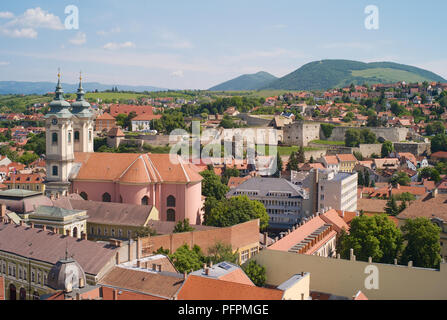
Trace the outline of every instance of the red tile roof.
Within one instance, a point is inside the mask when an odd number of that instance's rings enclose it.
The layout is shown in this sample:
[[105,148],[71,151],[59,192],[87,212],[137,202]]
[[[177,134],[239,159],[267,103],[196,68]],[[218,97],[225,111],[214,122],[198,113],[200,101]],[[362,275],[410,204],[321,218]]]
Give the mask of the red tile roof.
[[177,300],[282,300],[283,295],[283,291],[276,289],[272,289],[262,288],[250,285],[227,281],[208,278],[193,275],[187,276],[187,278],[177,296]]

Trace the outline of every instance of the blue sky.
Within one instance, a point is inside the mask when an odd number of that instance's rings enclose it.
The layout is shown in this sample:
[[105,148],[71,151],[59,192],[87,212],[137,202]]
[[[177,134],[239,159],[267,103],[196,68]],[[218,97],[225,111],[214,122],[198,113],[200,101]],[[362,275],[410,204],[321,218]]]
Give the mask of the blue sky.
[[[309,1],[287,0],[220,0],[166,0],[162,1],[140,0],[105,0],[35,1],[22,0],[0,2],[0,80],[35,81],[55,81],[57,68],[61,68],[64,82],[75,83],[80,69],[84,74],[85,81],[110,84],[148,85],[178,89],[205,89],[242,74],[266,71],[281,77],[309,62],[324,59],[349,59],[367,62],[378,61],[391,61],[425,68],[447,78],[447,44],[445,40],[447,2],[435,0],[420,1],[388,0],[373,1],[353,0],[317,0]],[[79,10],[79,30],[67,30],[64,25],[66,17],[64,10],[67,5],[76,5]],[[367,16],[364,12],[367,5],[376,5],[379,10],[379,30],[367,30],[363,24]]]

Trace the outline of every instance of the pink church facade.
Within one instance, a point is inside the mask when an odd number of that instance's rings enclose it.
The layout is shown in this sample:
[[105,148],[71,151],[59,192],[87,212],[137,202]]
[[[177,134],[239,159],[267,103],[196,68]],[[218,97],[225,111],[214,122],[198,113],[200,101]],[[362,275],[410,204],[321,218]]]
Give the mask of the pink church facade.
[[126,203],[140,205],[153,205],[158,209],[161,221],[181,221],[187,218],[191,224],[202,224],[202,209],[203,205],[201,193],[201,182],[202,178],[198,173],[198,168],[190,164],[184,163],[179,159],[179,164],[171,164],[169,155],[137,154],[78,153],[75,162],[81,167],[71,179],[71,192],[80,194],[84,199],[89,200],[107,202]]

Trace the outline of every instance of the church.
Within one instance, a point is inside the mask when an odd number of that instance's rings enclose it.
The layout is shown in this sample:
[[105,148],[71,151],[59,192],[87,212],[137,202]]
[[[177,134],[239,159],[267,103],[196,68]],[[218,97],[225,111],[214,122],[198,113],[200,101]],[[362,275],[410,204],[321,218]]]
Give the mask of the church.
[[50,104],[50,112],[45,116],[46,132],[46,166],[47,174],[45,194],[50,197],[66,196],[75,192],[86,200],[156,206],[159,212],[161,221],[181,221],[187,218],[193,224],[202,224],[202,207],[201,184],[202,178],[197,167],[185,161],[179,155],[177,163],[172,163],[169,154],[138,154],[94,153],[94,115],[91,111],[90,105],[85,99],[85,93],[82,86],[82,76],[80,80],[76,101],[71,104],[65,101],[61,84],[59,73],[54,100]]

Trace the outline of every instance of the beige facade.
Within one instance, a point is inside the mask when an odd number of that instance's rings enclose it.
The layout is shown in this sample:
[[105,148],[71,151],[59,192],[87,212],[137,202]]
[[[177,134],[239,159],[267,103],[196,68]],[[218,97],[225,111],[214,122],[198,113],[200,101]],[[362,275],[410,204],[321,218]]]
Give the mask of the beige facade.
[[254,259],[266,268],[267,284],[272,285],[279,285],[293,275],[302,272],[310,272],[312,276],[310,287],[311,291],[323,292],[343,296],[351,297],[360,290],[370,299],[397,300],[401,299],[408,300],[443,300],[447,299],[447,264],[442,263],[439,270],[418,268],[406,266],[384,264],[320,257],[312,255],[302,255],[293,253],[270,250],[262,250]]
[[337,173],[333,171],[321,171],[319,174],[319,187],[318,206],[319,210],[322,210],[331,208],[337,210],[355,212],[357,209],[357,187],[358,177],[357,173],[350,174],[348,173]]

